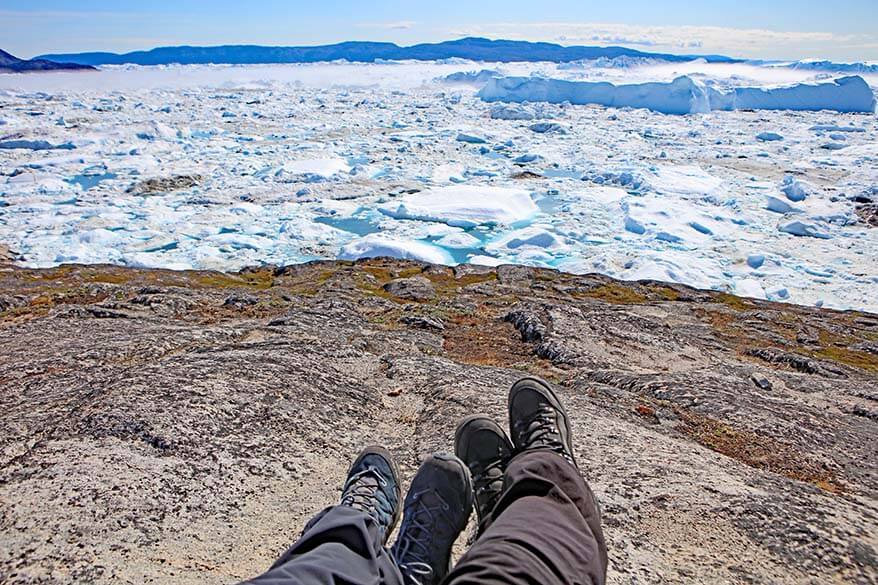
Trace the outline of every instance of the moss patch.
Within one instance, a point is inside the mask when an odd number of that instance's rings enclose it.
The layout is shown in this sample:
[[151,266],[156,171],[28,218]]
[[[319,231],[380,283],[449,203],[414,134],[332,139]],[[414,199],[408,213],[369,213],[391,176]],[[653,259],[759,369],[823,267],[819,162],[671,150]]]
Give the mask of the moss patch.
[[826,491],[837,494],[844,492],[844,487],[833,471],[824,464],[796,450],[793,446],[749,430],[738,430],[725,423],[678,407],[675,411],[683,423],[678,429],[700,444],[752,467],[779,474],[794,480],[810,483]]
[[505,322],[496,314],[485,307],[481,307],[475,313],[450,315],[445,321],[443,348],[448,356],[455,361],[476,365],[512,368],[532,373],[557,382],[561,380],[563,372],[554,367],[550,361],[539,358],[533,353],[533,346],[522,341],[519,332],[510,324]]
[[251,288],[257,290],[264,290],[273,287],[274,279],[272,273],[266,269],[266,270],[234,274],[235,273],[203,272],[189,273],[189,281],[196,285],[211,288]]
[[659,298],[666,301],[678,301],[680,297],[680,293],[676,290],[670,287],[662,286],[650,286],[649,289],[650,293],[655,294]]
[[726,293],[719,293],[714,298],[715,301],[726,305],[737,311],[748,311],[756,308],[755,304],[740,297]]
[[878,373],[878,356],[872,354],[843,347],[829,346],[831,347],[823,347],[816,351],[810,353],[815,357],[822,359],[836,362],[871,372]]
[[645,304],[649,300],[647,296],[635,290],[631,285],[627,286],[617,283],[606,283],[582,292],[578,291],[573,293],[574,298],[579,298],[583,297],[597,299],[613,304],[633,305],[634,304]]

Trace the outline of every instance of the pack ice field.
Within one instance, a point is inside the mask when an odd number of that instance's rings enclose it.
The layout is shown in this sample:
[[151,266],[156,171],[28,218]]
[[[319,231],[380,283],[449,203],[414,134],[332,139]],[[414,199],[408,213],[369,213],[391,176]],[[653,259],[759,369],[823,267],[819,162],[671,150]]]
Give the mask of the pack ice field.
[[597,272],[623,279],[656,279],[785,302],[878,312],[878,147],[875,105],[878,65],[665,63],[619,58],[575,63],[483,64],[463,61],[263,66],[113,66],[97,72],[0,76],[0,241],[18,253],[21,265],[44,267],[67,263],[109,263],[143,267],[232,270],[265,263],[288,264],[318,259],[393,256],[447,264],[528,264],[579,273]]

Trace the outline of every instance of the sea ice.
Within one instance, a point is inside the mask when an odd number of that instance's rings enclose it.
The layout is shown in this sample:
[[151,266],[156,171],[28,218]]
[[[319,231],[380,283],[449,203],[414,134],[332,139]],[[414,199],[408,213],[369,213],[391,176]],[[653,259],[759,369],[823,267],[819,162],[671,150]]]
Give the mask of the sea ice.
[[797,236],[804,236],[822,239],[829,239],[831,236],[819,226],[815,224],[802,222],[798,220],[791,221],[782,224],[777,228],[782,232],[788,233]]
[[644,108],[668,114],[687,114],[710,111],[710,104],[705,88],[688,77],[683,76],[670,83],[650,83],[618,86],[608,82],[579,82],[556,79],[513,77],[491,78],[478,94],[484,101],[531,102],[568,103],[581,105],[598,104],[610,107],[625,107]]
[[330,178],[340,173],[348,173],[351,169],[345,160],[337,157],[327,157],[329,158],[306,159],[291,161],[284,163],[276,173],[276,176],[283,176],[288,179],[293,179],[300,178],[308,182],[313,182]]
[[461,132],[457,136],[457,141],[462,142],[474,144],[484,144],[488,141],[485,138]]
[[759,281],[755,279],[750,278],[746,279],[735,280],[733,283],[733,292],[739,296],[761,299],[766,299],[766,293],[763,287]]
[[17,149],[40,150],[70,150],[77,147],[71,142],[67,142],[60,144],[53,144],[45,140],[17,140],[8,140],[0,141],[0,149]]
[[532,120],[536,117],[531,110],[519,105],[495,104],[490,110],[490,116],[492,119],[507,120]]
[[387,205],[380,207],[381,212],[397,219],[404,219],[441,222],[453,226],[467,228],[475,227],[479,225],[508,225],[527,220],[534,216],[539,210],[528,191],[522,189],[497,187],[460,185],[456,186],[439,187],[404,196]]
[[[486,65],[458,61],[359,65],[335,63],[269,66],[108,67],[92,74],[0,75],[1,140],[76,146],[69,150],[0,149],[0,241],[22,255],[26,266],[50,266],[67,261],[228,270],[267,263],[279,265],[324,258],[388,255],[445,263],[526,264],[633,279],[650,278],[758,296],[760,287],[771,300],[878,311],[877,230],[867,226],[856,210],[878,194],[878,116],[834,112],[716,111],[733,106],[738,88],[760,88],[759,98],[806,106],[806,93],[861,95],[859,82],[842,84],[824,70],[740,64],[608,62],[559,66],[547,63]],[[539,78],[610,83],[607,92],[649,101],[663,96],[683,109],[709,101],[711,114],[672,117],[644,109],[539,102],[487,103],[477,96],[479,82],[450,84],[441,78],[457,71],[490,68],[530,82]],[[565,129],[566,135],[534,132],[528,127],[547,119]],[[755,139],[763,130],[783,134],[783,142],[772,145]],[[459,142],[459,133],[482,139],[482,143]],[[862,78],[878,87],[878,75],[862,72]],[[842,151],[820,148],[825,144],[846,145]],[[160,186],[144,193],[143,184]]]
[[789,175],[786,175],[781,186],[781,190],[791,202],[803,202],[808,195],[808,193],[812,188],[794,177]]
[[608,82],[574,81],[535,77],[503,77],[490,79],[478,94],[484,101],[570,103],[579,105],[596,104],[612,107],[643,108],[667,114],[691,114],[704,113],[714,110],[834,110],[840,112],[875,112],[876,100],[870,87],[861,76],[845,77],[824,83],[804,83],[772,88],[756,87],[738,87],[725,91],[709,87],[687,76],[680,76],[672,81],[625,85],[618,85]]
[[441,248],[428,243],[414,240],[405,240],[397,239],[378,234],[373,234],[353,241],[343,247],[339,254],[339,258],[349,260],[373,257],[390,257],[416,260],[438,264],[451,264],[453,260],[450,254]]

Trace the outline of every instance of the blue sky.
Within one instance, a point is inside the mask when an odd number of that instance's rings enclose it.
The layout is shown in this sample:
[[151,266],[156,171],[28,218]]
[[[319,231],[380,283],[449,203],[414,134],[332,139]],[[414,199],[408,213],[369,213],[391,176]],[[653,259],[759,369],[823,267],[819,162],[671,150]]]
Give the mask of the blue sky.
[[110,51],[121,52],[177,44],[213,45],[242,43],[275,45],[320,44],[349,40],[381,40],[407,44],[444,40],[471,35],[557,42],[561,44],[620,45],[639,49],[683,53],[718,53],[741,57],[786,59],[816,57],[843,60],[878,60],[878,18],[875,0],[796,0],[743,0],[717,2],[626,0],[603,1],[559,0],[548,2],[513,0],[447,0],[423,2],[419,0],[306,0],[153,0],[146,2],[119,0],[0,0],[0,47],[23,58],[50,52]]

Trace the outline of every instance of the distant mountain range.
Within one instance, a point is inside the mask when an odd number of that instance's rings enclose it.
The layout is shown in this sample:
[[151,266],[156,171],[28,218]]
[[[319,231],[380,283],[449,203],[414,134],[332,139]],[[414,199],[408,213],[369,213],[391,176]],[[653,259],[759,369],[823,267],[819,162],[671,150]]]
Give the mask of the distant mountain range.
[[736,62],[737,60],[718,55],[684,56],[656,53],[649,53],[621,47],[563,46],[549,43],[472,38],[402,47],[393,43],[377,42],[348,42],[319,46],[275,47],[251,45],[232,45],[209,47],[182,46],[157,48],[147,51],[139,51],[122,54],[103,52],[43,55],[38,59],[87,65],[135,64],[142,65],[187,64],[240,64],[309,63],[344,59],[353,62],[373,62],[381,60],[435,60],[457,58],[479,61],[502,62],[533,61],[563,62],[623,56],[660,59],[679,62],[702,58],[712,62]]
[[37,58],[30,60],[26,60],[20,59],[0,49],[0,73],[5,72],[28,72],[41,71],[64,70],[92,70],[95,68],[88,64],[67,62],[59,62],[42,58]]

